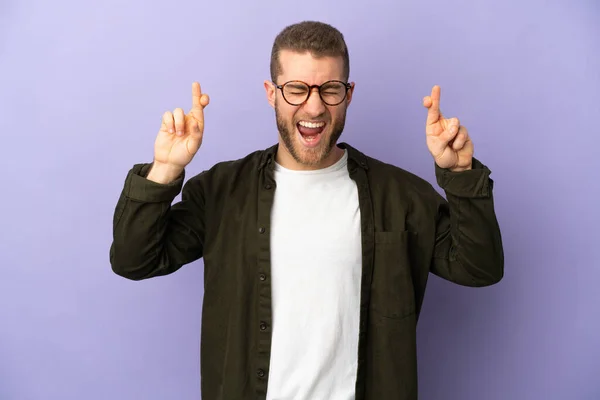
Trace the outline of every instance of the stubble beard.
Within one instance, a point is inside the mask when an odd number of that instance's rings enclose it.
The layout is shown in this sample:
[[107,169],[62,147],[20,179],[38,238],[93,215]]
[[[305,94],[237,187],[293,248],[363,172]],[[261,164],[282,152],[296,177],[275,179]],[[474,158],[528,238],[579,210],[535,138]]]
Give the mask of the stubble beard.
[[280,136],[285,146],[295,161],[300,164],[311,167],[318,166],[329,156],[336,145],[345,127],[346,112],[345,108],[343,113],[337,121],[332,125],[328,124],[325,131],[320,134],[325,136],[329,130],[331,132],[328,141],[327,137],[323,137],[317,147],[313,148],[306,148],[301,144],[296,136],[296,126],[293,121],[287,122],[281,117],[276,103],[275,109],[277,126]]

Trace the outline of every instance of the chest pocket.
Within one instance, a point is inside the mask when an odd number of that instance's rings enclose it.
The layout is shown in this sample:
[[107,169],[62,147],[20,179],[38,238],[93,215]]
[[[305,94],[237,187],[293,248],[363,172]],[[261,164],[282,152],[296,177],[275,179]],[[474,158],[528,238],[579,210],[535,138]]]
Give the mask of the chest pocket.
[[413,282],[411,277],[410,254],[410,244],[416,234],[409,231],[397,231],[395,232],[375,232],[375,244],[373,274],[371,294],[371,310],[379,316],[396,319],[405,317],[415,312],[415,303]]

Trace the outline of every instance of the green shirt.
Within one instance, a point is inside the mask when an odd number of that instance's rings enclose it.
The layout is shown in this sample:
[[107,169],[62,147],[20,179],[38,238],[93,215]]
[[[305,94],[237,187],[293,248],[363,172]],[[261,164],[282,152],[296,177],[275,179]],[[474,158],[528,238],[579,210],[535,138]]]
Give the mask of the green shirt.
[[[271,346],[270,213],[276,188],[274,177],[276,146],[254,152],[239,160],[223,162],[191,178],[183,185],[184,174],[171,184],[159,184],[145,179],[152,164],[136,164],[128,173],[114,215],[114,237],[110,252],[110,261],[114,272],[129,279],[138,280],[169,274],[200,258],[204,260],[204,293],[201,340],[201,390],[203,399],[266,399]],[[434,166],[437,182],[446,194],[446,200],[426,181],[402,169],[367,156],[344,142],[340,147],[348,150],[348,172],[357,185],[361,218],[362,268],[359,345],[356,399],[378,400],[382,399],[417,400],[416,328],[429,273],[464,286],[481,287],[499,282],[503,276],[504,260],[501,236],[493,205],[491,171],[475,158],[471,171],[453,172]],[[181,192],[181,201],[172,205],[174,198]]]

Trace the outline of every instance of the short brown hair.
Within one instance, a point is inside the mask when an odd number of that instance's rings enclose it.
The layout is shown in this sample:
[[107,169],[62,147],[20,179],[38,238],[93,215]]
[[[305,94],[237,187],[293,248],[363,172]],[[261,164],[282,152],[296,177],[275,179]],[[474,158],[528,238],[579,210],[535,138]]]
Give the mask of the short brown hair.
[[289,50],[299,52],[309,52],[315,57],[321,57],[328,56],[335,57],[342,56],[344,63],[344,76],[347,81],[349,77],[349,56],[347,47],[343,35],[339,30],[328,24],[315,21],[304,21],[285,27],[278,35],[275,40],[272,48],[270,66],[271,79],[274,83],[277,77],[282,73],[282,69],[279,59],[279,54],[281,50]]

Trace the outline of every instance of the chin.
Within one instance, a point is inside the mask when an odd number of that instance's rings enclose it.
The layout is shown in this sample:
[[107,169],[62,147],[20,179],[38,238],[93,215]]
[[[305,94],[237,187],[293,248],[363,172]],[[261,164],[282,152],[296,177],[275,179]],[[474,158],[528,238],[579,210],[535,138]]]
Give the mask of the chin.
[[329,154],[323,151],[319,151],[319,149],[301,149],[295,152],[295,157],[296,161],[303,165],[312,167],[316,167],[323,163]]
[[297,129],[294,129],[293,151],[291,153],[296,161],[304,165],[313,167],[318,166],[326,160],[330,154],[332,150],[331,146],[329,146],[330,136],[329,132],[323,132],[319,134],[319,138],[313,139],[319,143],[307,143]]

